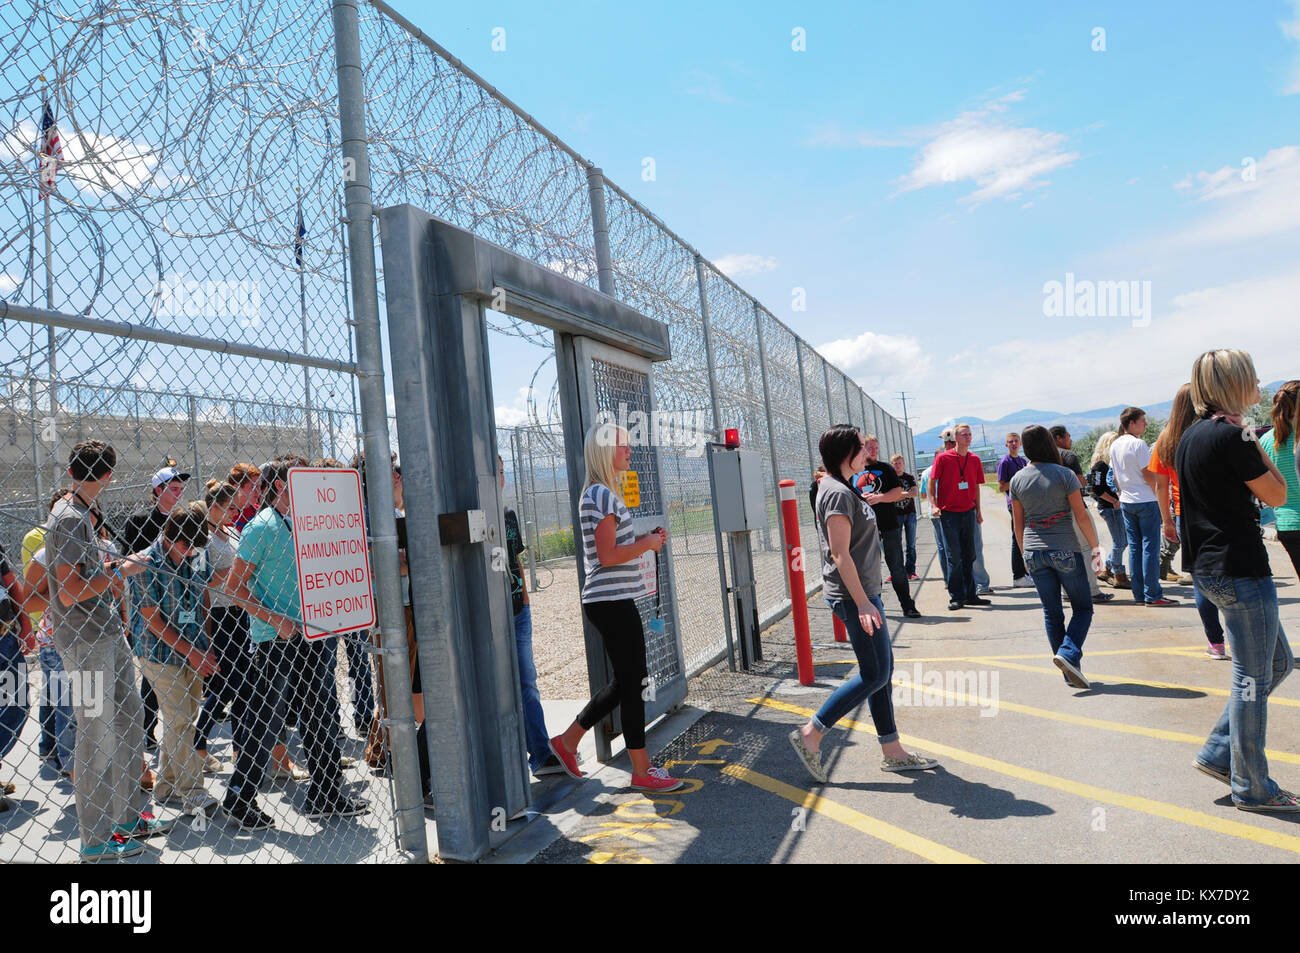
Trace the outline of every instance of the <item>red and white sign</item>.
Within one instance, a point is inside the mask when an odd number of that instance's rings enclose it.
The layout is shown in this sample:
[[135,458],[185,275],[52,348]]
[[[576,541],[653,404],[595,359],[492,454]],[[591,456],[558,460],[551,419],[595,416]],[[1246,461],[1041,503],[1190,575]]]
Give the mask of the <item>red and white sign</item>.
[[294,548],[298,572],[301,609],[307,639],[371,628],[376,623],[359,471],[352,469],[298,467],[289,469],[288,478]]
[[648,551],[638,557],[638,566],[646,595],[655,595],[658,591],[658,580],[656,570],[656,552]]

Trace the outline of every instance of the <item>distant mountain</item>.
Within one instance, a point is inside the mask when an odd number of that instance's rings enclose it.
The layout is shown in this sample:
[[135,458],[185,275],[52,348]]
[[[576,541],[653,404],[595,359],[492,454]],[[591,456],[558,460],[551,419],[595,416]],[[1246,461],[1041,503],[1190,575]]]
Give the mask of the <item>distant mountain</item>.
[[[1019,432],[1029,425],[1036,424],[1049,427],[1058,424],[1064,425],[1076,440],[1096,427],[1117,427],[1119,415],[1129,404],[1118,404],[1110,406],[1075,412],[1065,413],[1047,410],[1026,409],[1013,412],[995,420],[987,420],[972,416],[960,418],[971,425],[974,435],[973,446],[1002,446],[1007,432]],[[939,436],[944,427],[940,425],[916,435],[914,443],[917,453],[928,453],[942,448]],[[1150,418],[1166,419],[1172,408],[1172,398],[1161,402],[1141,405]],[[1284,381],[1277,381],[1263,386],[1274,392]]]

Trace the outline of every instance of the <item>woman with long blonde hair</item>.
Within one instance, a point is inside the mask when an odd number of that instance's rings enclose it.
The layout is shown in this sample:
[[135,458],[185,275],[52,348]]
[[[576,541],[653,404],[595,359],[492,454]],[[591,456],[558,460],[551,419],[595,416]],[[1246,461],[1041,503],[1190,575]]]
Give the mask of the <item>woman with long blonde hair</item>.
[[645,748],[644,692],[648,680],[644,631],[636,600],[647,593],[637,561],[647,552],[659,553],[667,540],[667,531],[661,527],[637,536],[621,490],[631,460],[628,431],[609,422],[592,426],[585,438],[586,477],[579,508],[580,530],[585,578],[582,590],[583,615],[599,633],[614,671],[614,678],[593,696],[564,734],[549,739],[550,750],[573,778],[583,777],[575,755],[584,733],[618,708],[627,751],[633,766],[631,788],[651,792],[678,790],[683,784],[661,768],[652,766]]
[[1233,803],[1243,811],[1300,812],[1300,800],[1270,778],[1265,753],[1268,696],[1293,669],[1294,659],[1279,618],[1277,595],[1263,541],[1256,524],[1254,498],[1275,507],[1287,501],[1287,483],[1261,446],[1243,412],[1259,399],[1258,380],[1249,353],[1227,349],[1206,352],[1196,359],[1191,374],[1191,398],[1199,419],[1185,430],[1174,454],[1182,499],[1181,536],[1184,568],[1192,572],[1198,588],[1222,611],[1233,665],[1230,695],[1226,707],[1194,762],[1196,769],[1231,786]]

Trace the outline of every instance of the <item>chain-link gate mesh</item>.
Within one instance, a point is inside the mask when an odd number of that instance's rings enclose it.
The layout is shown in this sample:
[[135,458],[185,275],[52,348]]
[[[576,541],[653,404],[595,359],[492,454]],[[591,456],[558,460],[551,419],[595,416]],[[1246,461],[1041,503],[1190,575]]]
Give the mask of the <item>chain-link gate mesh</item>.
[[[224,479],[236,462],[257,465],[282,454],[349,460],[358,446],[348,291],[342,227],[338,116],[332,23],[327,3],[293,10],[274,2],[56,5],[20,0],[0,10],[4,43],[0,164],[0,291],[7,317],[0,329],[0,377],[8,434],[0,454],[0,542],[18,579],[39,549],[53,491],[68,483],[69,452],[81,440],[102,439],[116,450],[112,484],[94,501],[118,558],[149,551],[119,568],[128,584],[87,598],[90,614],[33,613],[6,645],[5,671],[30,676],[0,703],[0,783],[14,786],[0,810],[0,860],[75,861],[79,848],[110,856],[130,856],[136,835],[111,825],[137,823],[142,808],[179,823],[164,837],[147,837],[144,858],[195,862],[364,861],[398,857],[389,781],[366,767],[365,748],[377,707],[366,634],[285,644],[285,683],[296,696],[280,705],[291,726],[267,767],[289,777],[267,779],[258,801],[275,828],[247,833],[213,807],[232,787],[235,706],[220,675],[265,671],[246,635],[205,685],[195,670],[224,638],[210,629],[218,612],[191,589],[220,601],[224,591],[160,556],[158,520],[130,520],[156,508],[151,477],[170,463],[191,475],[182,500],[199,500],[208,478]],[[58,562],[67,545],[50,546],[55,578],[33,569],[56,594],[79,585],[103,586],[105,553],[87,547],[79,564]],[[135,338],[44,324],[30,309],[142,328]],[[123,720],[150,669],[162,712],[146,749],[144,716]],[[149,591],[159,593],[168,627],[193,653],[171,649],[142,624]],[[195,777],[194,694],[220,717],[206,729],[209,759]],[[181,344],[179,334],[287,353],[275,361]],[[344,819],[354,794],[369,798],[369,812]],[[377,734],[370,759],[381,768],[388,756]],[[82,566],[60,586],[56,573]]]

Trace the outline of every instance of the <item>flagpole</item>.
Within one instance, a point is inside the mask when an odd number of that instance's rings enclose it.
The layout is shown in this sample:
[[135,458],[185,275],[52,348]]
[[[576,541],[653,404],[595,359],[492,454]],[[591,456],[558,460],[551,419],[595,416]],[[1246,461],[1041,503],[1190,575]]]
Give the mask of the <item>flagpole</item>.
[[[54,280],[52,266],[51,210],[50,205],[51,195],[47,192],[44,197],[44,230],[46,286],[46,306],[48,311],[54,311]],[[54,326],[47,326],[47,348],[50,389],[49,396],[49,415],[54,427],[55,442],[57,442],[57,404],[56,391],[57,371],[56,332]],[[53,486],[58,486],[60,478],[57,453],[51,452],[50,457],[53,473]]]

